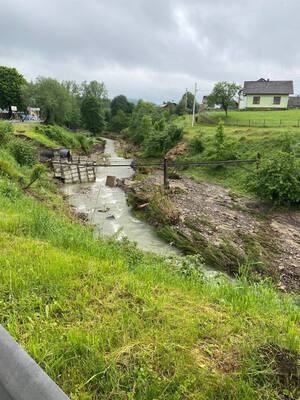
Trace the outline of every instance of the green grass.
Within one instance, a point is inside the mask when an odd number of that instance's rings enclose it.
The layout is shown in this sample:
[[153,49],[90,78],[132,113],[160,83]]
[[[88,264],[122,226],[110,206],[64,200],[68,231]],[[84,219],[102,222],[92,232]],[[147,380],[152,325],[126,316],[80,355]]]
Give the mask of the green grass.
[[250,121],[250,125],[254,126],[285,127],[295,127],[300,126],[300,109],[287,109],[289,110],[269,111],[228,111],[228,117],[226,118],[224,111],[214,111],[208,112],[202,115],[202,117],[200,113],[200,119],[203,118],[212,122],[216,123],[219,119],[223,119],[226,124],[235,125],[243,125],[248,126]]
[[19,123],[14,125],[15,133],[15,135],[21,134],[26,136],[34,141],[35,143],[43,145],[51,148],[55,148],[59,147],[59,144],[55,141],[50,139],[46,136],[36,131],[35,128],[40,125],[37,123],[23,123],[21,124]]
[[296,296],[282,295],[267,285],[251,285],[241,279],[234,284],[223,282],[186,280],[172,270],[161,258],[141,253],[128,244],[94,239],[90,230],[48,209],[43,205],[17,191],[11,198],[2,194],[0,185],[0,238],[1,242],[0,263],[1,322],[58,384],[74,399],[182,399],[274,399],[285,390],[296,394],[296,375],[285,384],[280,381],[280,374],[276,372],[276,357],[264,352],[264,348],[275,348],[278,354],[295,359],[300,351],[299,309]]
[[[239,159],[249,159],[256,158],[258,152],[262,158],[267,157],[273,152],[281,149],[286,142],[286,137],[290,138],[294,150],[300,158],[300,128],[291,127],[287,128],[262,128],[225,126],[224,131],[227,139],[231,144]],[[245,183],[251,171],[255,171],[255,166],[248,165],[244,166],[234,166],[219,168],[190,168],[183,173],[199,181],[207,181],[213,183],[220,184],[240,194],[251,196],[251,194],[248,190]],[[216,132],[216,126],[210,125],[197,124],[193,129],[191,126],[191,116],[176,117],[176,124],[184,129],[184,140],[188,142],[195,136],[200,136],[205,149],[201,154],[190,154],[187,152],[184,158],[188,160],[195,161],[205,160],[209,158],[214,149],[214,136]]]
[[[69,213],[52,183],[45,178],[32,186],[30,194],[23,192],[17,182],[0,176],[0,322],[73,400],[97,399],[144,400],[157,399],[222,400],[279,399],[284,397],[295,399],[299,397],[300,315],[300,295],[278,293],[269,282],[252,284],[242,277],[233,283],[224,278],[206,279],[186,272],[190,265],[188,259],[183,262],[180,258],[170,260],[140,251],[126,241],[118,242],[112,239],[94,239],[92,229],[68,217]],[[13,166],[25,180],[31,169],[18,166],[6,149],[1,147],[0,158]]]

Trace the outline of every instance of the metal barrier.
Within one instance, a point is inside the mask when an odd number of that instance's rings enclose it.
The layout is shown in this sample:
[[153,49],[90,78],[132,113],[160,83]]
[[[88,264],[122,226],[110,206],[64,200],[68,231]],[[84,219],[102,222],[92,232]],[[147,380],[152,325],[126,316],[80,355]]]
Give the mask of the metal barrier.
[[65,394],[38,365],[18,344],[8,333],[0,324],[0,400],[70,400]]

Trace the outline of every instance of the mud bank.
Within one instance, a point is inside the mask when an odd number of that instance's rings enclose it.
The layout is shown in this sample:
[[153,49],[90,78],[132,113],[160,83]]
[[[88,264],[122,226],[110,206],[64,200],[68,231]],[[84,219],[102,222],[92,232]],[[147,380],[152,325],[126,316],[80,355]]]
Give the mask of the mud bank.
[[135,182],[125,189],[131,191],[131,202],[140,215],[154,225],[165,239],[173,242],[186,253],[201,253],[210,266],[235,274],[242,271],[258,277],[271,277],[281,290],[300,290],[300,212],[295,212],[282,213],[271,211],[268,207],[245,198],[233,195],[229,190],[217,185],[206,183],[197,183],[190,179],[185,177],[178,180],[170,180],[170,189],[163,195],[161,187],[161,175],[153,175],[140,182]]

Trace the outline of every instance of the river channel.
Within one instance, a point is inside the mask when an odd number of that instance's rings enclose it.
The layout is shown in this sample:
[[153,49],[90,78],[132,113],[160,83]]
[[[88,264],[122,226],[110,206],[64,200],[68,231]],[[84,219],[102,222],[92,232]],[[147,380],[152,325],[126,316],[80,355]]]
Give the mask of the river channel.
[[[128,166],[116,167],[98,167],[96,173],[96,181],[92,183],[87,183],[67,185],[63,187],[64,192],[68,197],[68,201],[78,212],[86,214],[89,222],[94,226],[94,231],[96,236],[110,235],[119,239],[126,237],[131,241],[136,243],[138,248],[160,254],[170,255],[171,254],[179,254],[178,250],[168,244],[157,236],[155,229],[145,222],[141,221],[135,217],[127,203],[126,195],[123,190],[117,187],[113,188],[106,186],[106,179],[107,175],[115,176],[120,179],[125,178],[130,178],[134,173],[133,169]],[[115,149],[116,141],[109,139],[105,139],[106,142],[104,154],[110,158],[111,164],[129,164],[130,160],[118,156]]]

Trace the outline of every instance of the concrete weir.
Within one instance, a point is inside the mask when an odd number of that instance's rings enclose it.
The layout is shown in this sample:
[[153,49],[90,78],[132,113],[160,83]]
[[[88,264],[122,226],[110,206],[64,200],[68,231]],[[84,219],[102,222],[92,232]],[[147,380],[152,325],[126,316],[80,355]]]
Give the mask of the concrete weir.
[[18,344],[8,333],[0,324],[0,400],[70,400],[65,394],[38,365]]

